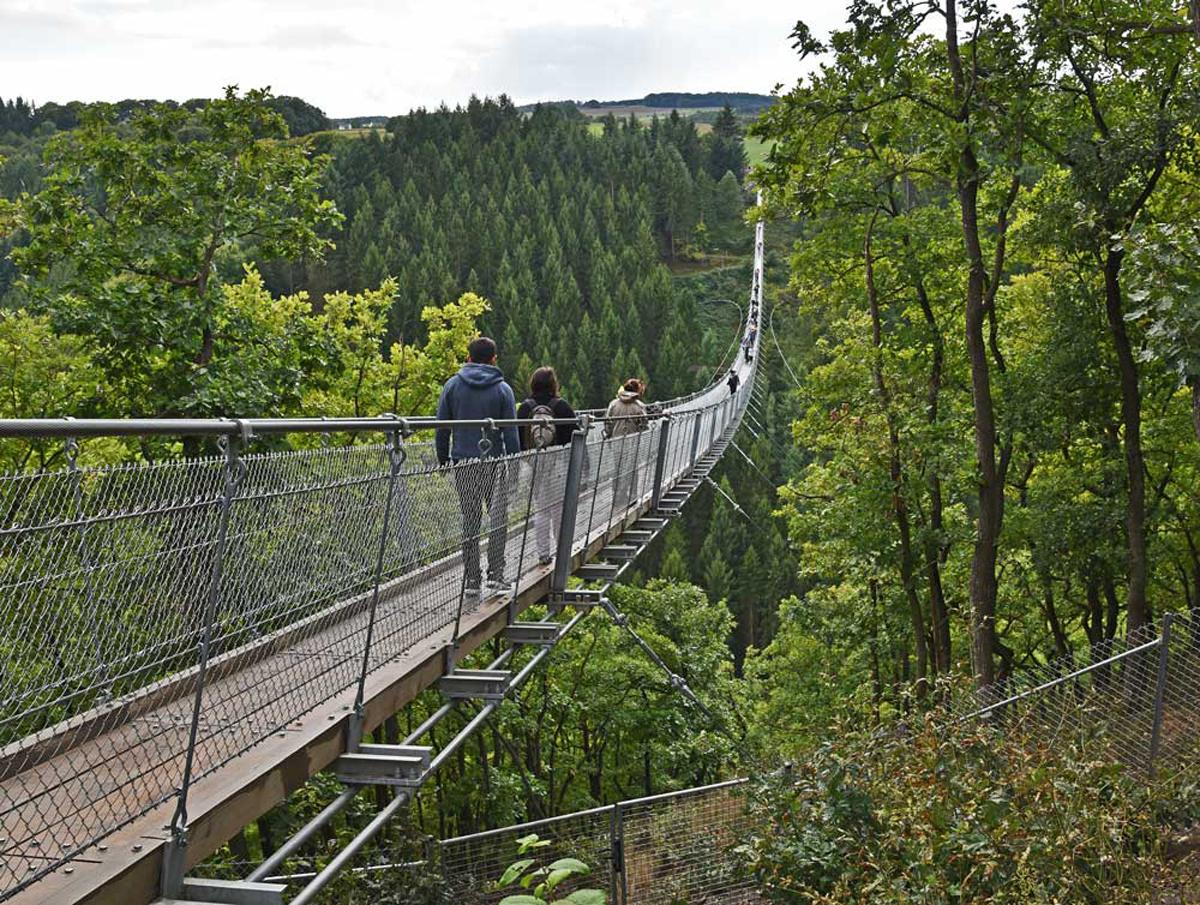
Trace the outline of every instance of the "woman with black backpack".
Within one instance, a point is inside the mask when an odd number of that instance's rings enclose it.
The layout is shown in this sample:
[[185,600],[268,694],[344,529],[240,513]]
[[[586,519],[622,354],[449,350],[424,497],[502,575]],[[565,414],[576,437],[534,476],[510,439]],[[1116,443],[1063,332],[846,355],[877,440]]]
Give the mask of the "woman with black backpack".
[[[530,396],[517,409],[517,418],[532,422],[520,428],[521,451],[542,451],[553,447],[569,445],[577,426],[574,422],[576,414],[572,407],[558,395],[559,388],[556,374],[552,367],[541,367],[534,372],[530,381]],[[534,464],[533,519],[536,545],[540,563],[546,565],[552,561],[552,533],[561,501],[555,498],[555,489],[561,485],[561,476],[565,473],[566,457],[562,454],[537,459]]]

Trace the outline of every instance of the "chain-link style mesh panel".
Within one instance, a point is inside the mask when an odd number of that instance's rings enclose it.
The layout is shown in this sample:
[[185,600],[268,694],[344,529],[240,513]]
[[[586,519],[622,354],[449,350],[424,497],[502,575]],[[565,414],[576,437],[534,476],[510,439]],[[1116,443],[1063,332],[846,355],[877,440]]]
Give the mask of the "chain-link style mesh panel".
[[1073,655],[1022,670],[1006,682],[969,696],[952,707],[952,719],[987,719],[1003,725],[1019,726],[1023,731],[1050,744],[1072,739],[1140,771],[1168,768],[1196,756],[1200,725],[1195,704],[1195,690],[1200,684],[1200,640],[1195,613],[1173,618],[1165,648],[1159,626],[1148,624],[1124,638],[1101,640],[1091,646],[1083,663]]
[[749,877],[742,873],[734,849],[745,842],[750,826],[742,785],[730,784],[684,792],[671,796],[619,806],[624,858],[621,901],[641,905],[674,905],[683,901],[691,905],[748,905],[761,901]]
[[[435,846],[437,871],[445,890],[443,902],[465,905],[496,905],[503,897],[519,890],[511,889],[504,891],[490,889],[510,864],[522,857],[536,856],[539,864],[546,864],[562,857],[578,858],[591,866],[592,872],[574,884],[603,889],[608,893],[613,884],[611,853],[611,809],[607,808],[482,834],[444,841]],[[524,856],[518,855],[517,840],[533,832],[551,844]],[[567,893],[573,886],[565,883],[560,892]]]
[[[589,810],[441,841],[425,838],[410,817],[399,816],[379,838],[358,854],[338,879],[324,891],[321,901],[349,905],[492,905],[521,888],[495,888],[507,868],[521,858],[534,858],[536,867],[564,858],[583,860],[592,871],[557,888],[560,896],[580,887],[602,889],[611,905],[757,905],[761,902],[734,849],[744,842],[751,826],[744,796],[745,781],[738,780]],[[290,858],[274,879],[300,889],[327,863],[331,850]],[[196,875],[230,879],[244,875],[251,865],[212,865],[198,867]],[[520,855],[517,841],[531,834],[547,844]]]
[[[13,890],[172,796],[180,785],[192,719],[199,646],[208,639],[207,671],[199,714],[192,780],[212,771],[359,681],[369,629],[368,670],[376,669],[421,645],[445,645],[483,601],[509,594],[546,573],[556,552],[571,452],[569,446],[436,468],[431,443],[408,442],[394,455],[386,444],[325,445],[293,451],[253,452],[166,463],[87,468],[0,477],[0,588],[6,617],[0,640],[0,820],[0,895]],[[606,439],[598,428],[587,437],[571,550],[577,553],[651,498],[664,425],[652,419],[645,429]],[[701,411],[698,396],[667,431],[662,489],[671,488],[699,458],[720,438],[727,406]],[[711,418],[712,432],[692,433],[700,418]],[[380,594],[372,612],[377,570]]]

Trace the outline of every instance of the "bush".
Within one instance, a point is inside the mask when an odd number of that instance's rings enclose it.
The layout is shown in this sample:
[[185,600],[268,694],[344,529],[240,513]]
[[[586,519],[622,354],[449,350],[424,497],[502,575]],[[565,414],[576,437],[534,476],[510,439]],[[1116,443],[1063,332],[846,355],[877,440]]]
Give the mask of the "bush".
[[1101,739],[1052,743],[973,721],[952,725],[929,718],[911,729],[899,722],[887,730],[870,730],[848,723],[834,727],[828,741],[804,756],[784,775],[762,780],[760,794],[753,796],[755,833],[741,851],[769,901],[782,903],[1081,903],[1149,903],[1163,874],[1163,819],[1194,813],[1195,783],[1178,776],[1152,785],[1109,760]]

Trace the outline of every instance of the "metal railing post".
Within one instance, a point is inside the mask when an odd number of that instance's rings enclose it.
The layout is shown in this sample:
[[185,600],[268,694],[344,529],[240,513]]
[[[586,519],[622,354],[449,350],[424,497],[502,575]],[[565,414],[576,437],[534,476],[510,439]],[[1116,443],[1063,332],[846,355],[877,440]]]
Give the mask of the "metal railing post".
[[[518,559],[517,576],[507,603],[507,620],[510,625],[517,620],[517,601],[520,591],[520,579],[523,572],[529,531],[531,526],[538,517],[536,491],[538,478],[539,464],[543,456],[543,450],[537,450],[532,457],[530,484],[527,500],[525,520],[522,532],[522,539]],[[541,515],[544,518],[549,518],[549,513]],[[521,466],[517,465],[518,473]]]
[[617,802],[612,807],[610,822],[610,900],[616,905],[624,905],[627,897],[627,891],[623,827],[623,814],[621,803]]
[[572,436],[558,539],[557,552],[551,586],[551,592],[561,592],[565,589],[570,570],[575,529],[578,511],[579,498],[587,439],[587,430],[583,429],[575,432]]
[[388,537],[398,478],[407,454],[403,447],[401,431],[389,433],[386,448],[389,466],[388,485],[377,552],[374,580],[362,661],[353,708],[353,714],[348,731],[347,750],[354,751],[362,741],[365,683],[370,667],[370,658],[378,607]]
[[[238,456],[236,444],[231,438],[221,437],[218,441],[225,455],[224,480],[219,506],[218,530],[204,616],[204,627],[198,647],[198,660],[195,691],[182,779],[178,794],[177,805],[168,828],[172,836],[163,854],[161,881],[161,891],[164,898],[180,898],[184,878],[187,837],[187,802],[193,775],[195,751],[202,709],[207,668],[213,642],[221,597],[221,587],[232,506],[246,475],[245,465]],[[243,438],[248,439],[247,433],[243,431]]]
[[1152,778],[1155,773],[1155,764],[1161,741],[1161,731],[1164,713],[1164,701],[1169,665],[1169,647],[1173,614],[1168,613],[1163,616],[1162,629],[1159,641],[1159,655],[1154,702],[1153,720],[1149,742],[1148,763],[1148,773]]
[[660,430],[660,440],[657,452],[651,507],[652,510],[657,510],[660,505],[668,445],[670,440],[670,432],[671,416],[667,415],[662,420],[662,426]]
[[694,420],[695,421],[692,440],[690,458],[690,464],[693,469],[697,461],[703,418],[702,414],[698,413]]

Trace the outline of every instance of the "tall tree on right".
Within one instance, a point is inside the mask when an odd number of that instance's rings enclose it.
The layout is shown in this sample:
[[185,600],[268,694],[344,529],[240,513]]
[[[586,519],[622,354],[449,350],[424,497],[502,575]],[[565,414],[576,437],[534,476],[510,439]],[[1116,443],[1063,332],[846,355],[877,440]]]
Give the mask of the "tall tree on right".
[[1142,441],[1143,392],[1123,279],[1127,238],[1144,214],[1168,167],[1187,146],[1200,110],[1200,72],[1195,63],[1196,50],[1181,7],[1170,0],[1140,0],[1099,5],[1084,0],[1039,0],[1028,5],[1026,41],[1045,73],[1047,89],[1040,91],[1025,133],[1049,165],[1066,172],[1065,193],[1037,212],[1054,223],[1051,232],[1064,260],[1071,262],[1082,285],[1094,287],[1107,322],[1119,372],[1121,436],[1126,469],[1127,630],[1132,633],[1148,621],[1147,590],[1148,585],[1146,467]]
[[[987,686],[997,680],[996,657],[1001,655],[1003,676],[1012,658],[996,635],[997,563],[1004,515],[1005,489],[1015,432],[1002,429],[993,383],[1008,367],[1001,348],[997,296],[1008,275],[1007,238],[1013,210],[1023,185],[1024,124],[1033,78],[1027,50],[1016,38],[1016,22],[989,0],[971,3],[961,21],[957,1],[900,3],[856,0],[849,7],[850,28],[832,34],[830,60],[808,84],[802,83],[765,112],[757,133],[779,143],[763,179],[772,203],[802,209],[829,202],[820,193],[829,186],[828,173],[850,160],[868,161],[863,135],[870,135],[885,164],[895,145],[922,149],[920,170],[948,189],[959,218],[960,238],[961,305],[971,392],[975,454],[974,543],[969,582],[973,668],[978,685]],[[848,183],[835,203],[852,210],[877,189],[868,175],[858,186]],[[802,57],[827,50],[801,22],[792,35]],[[938,39],[929,38],[925,25],[935,19],[945,25]],[[826,136],[835,127],[835,140],[814,148],[810,135]]]

